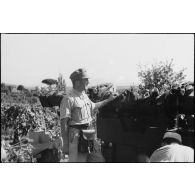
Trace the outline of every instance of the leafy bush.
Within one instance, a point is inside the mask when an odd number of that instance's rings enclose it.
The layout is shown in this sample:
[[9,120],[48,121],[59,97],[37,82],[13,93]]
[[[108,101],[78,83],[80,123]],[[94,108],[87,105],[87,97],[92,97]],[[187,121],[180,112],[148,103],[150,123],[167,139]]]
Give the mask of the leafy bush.
[[7,154],[7,158],[2,161],[7,162],[34,162],[34,158],[32,156],[32,144],[28,141],[23,142],[24,138],[26,141],[26,137],[30,131],[36,132],[37,131],[42,130],[46,133],[50,135],[51,140],[56,140],[60,135],[60,129],[59,118],[57,114],[57,110],[54,108],[44,108],[37,104],[33,105],[27,104],[12,104],[3,103],[1,106],[1,138],[4,144],[6,143],[3,147]]
[[138,77],[140,78],[144,88],[146,89],[150,89],[154,87],[155,87],[160,91],[166,89],[164,88],[169,88],[174,85],[179,84],[181,84],[184,80],[186,75],[184,75],[184,69],[178,72],[175,72],[173,68],[174,67],[173,60],[169,61],[171,62],[165,61],[167,62],[161,62],[157,64],[151,66],[151,68],[147,68],[147,66],[146,65],[144,69],[144,66],[139,64],[140,70],[138,73]]

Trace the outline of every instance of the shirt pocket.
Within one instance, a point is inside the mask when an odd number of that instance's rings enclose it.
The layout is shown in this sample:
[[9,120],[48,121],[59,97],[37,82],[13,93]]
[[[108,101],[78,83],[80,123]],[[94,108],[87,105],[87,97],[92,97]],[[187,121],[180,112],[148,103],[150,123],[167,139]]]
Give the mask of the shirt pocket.
[[83,102],[79,102],[77,100],[74,105],[73,114],[73,120],[78,121],[84,120],[86,118],[85,114],[86,116],[85,111],[85,106]]

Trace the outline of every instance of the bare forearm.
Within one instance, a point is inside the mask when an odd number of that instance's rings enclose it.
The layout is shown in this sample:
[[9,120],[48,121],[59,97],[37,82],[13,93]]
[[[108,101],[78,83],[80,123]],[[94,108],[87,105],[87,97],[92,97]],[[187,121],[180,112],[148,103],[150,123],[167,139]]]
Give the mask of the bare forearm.
[[98,109],[104,106],[111,101],[109,99],[105,99],[107,100],[104,100],[100,102],[95,103],[95,109]]
[[68,119],[66,117],[65,119],[61,119],[61,130],[63,142],[63,152],[67,154],[69,153],[69,130],[67,124]]

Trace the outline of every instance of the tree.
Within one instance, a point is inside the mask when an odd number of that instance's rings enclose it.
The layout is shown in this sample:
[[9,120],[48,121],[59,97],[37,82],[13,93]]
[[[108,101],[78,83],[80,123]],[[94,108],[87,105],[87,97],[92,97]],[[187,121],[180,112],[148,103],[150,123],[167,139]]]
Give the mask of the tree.
[[6,86],[5,83],[1,83],[1,90],[5,89]]
[[6,86],[8,87],[10,94],[12,91],[12,90],[14,87],[10,85]]
[[24,88],[23,91],[26,97],[32,97],[32,94],[28,89]]
[[37,92],[39,92],[39,87],[37,85],[35,88],[36,93]]
[[10,94],[11,91],[10,90],[8,86],[7,87],[5,83],[1,83],[1,92],[3,92],[7,94]]
[[142,65],[139,65],[140,71],[138,72],[138,76],[141,80],[141,82],[146,89],[150,89],[154,87],[158,88],[160,91],[164,89],[166,85],[168,88],[174,85],[177,85],[182,83],[186,76],[184,73],[185,68],[178,72],[175,72],[173,69],[174,63],[173,65],[173,60],[172,58],[170,62],[167,62],[169,61],[163,62],[162,61],[159,63],[154,65],[153,64],[151,68],[147,68],[147,66],[146,65],[144,70]]
[[22,91],[24,90],[24,86],[23,85],[19,85],[17,88],[17,90]]
[[58,82],[58,81],[54,79],[44,79],[43,81],[42,79],[42,83],[46,84],[50,86],[54,84],[56,84],[57,86]]
[[56,85],[55,88],[58,84],[58,81],[54,79],[46,79],[42,80],[42,84],[43,83],[48,85],[49,92],[54,91],[52,89],[52,85]]

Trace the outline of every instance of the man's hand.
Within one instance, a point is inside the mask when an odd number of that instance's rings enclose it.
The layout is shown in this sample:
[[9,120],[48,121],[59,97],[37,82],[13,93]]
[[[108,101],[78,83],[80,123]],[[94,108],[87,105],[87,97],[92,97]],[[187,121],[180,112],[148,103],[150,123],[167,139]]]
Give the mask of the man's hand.
[[100,102],[95,103],[95,109],[98,109],[104,106],[109,103],[109,102],[114,100],[118,95],[117,93],[111,93],[108,99],[104,100]]
[[117,93],[111,93],[108,99],[109,101],[113,101],[118,95]]

